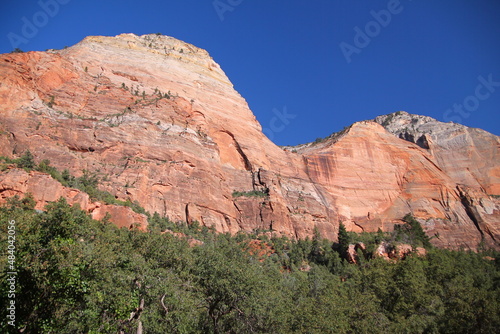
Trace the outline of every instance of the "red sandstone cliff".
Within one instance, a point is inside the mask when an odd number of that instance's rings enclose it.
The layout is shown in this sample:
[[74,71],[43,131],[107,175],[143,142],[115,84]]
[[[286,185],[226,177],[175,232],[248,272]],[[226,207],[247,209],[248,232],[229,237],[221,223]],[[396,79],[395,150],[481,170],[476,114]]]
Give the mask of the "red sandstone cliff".
[[[444,130],[433,136],[425,128],[431,120],[420,119],[419,137],[400,135],[404,121],[400,116],[385,122],[360,122],[319,144],[307,144],[296,148],[297,154],[280,148],[266,138],[244,99],[237,93],[224,73],[205,51],[170,37],[152,35],[138,36],[128,34],[115,37],[89,37],[66,50],[0,55],[0,155],[14,157],[29,149],[38,161],[46,158],[58,169],[68,169],[78,177],[85,168],[106,177],[100,188],[115,195],[117,199],[137,201],[149,212],[157,212],[174,220],[197,221],[223,232],[263,229],[298,238],[312,235],[315,226],[326,237],[335,240],[340,220],[353,231],[391,230],[405,214],[413,212],[430,235],[439,234],[433,241],[438,246],[475,248],[481,241],[498,248],[500,240],[500,202],[493,195],[500,195],[500,140],[494,135],[460,126],[458,130]],[[45,187],[27,186],[49,176],[10,170],[2,173],[0,180],[0,199],[29,190],[40,204],[58,195],[73,199],[98,218],[104,217],[87,198],[76,200],[74,190],[64,189],[47,181]],[[254,190],[266,192],[269,196],[259,197],[234,196],[233,191],[246,192]],[[119,215],[110,208],[106,212]]]

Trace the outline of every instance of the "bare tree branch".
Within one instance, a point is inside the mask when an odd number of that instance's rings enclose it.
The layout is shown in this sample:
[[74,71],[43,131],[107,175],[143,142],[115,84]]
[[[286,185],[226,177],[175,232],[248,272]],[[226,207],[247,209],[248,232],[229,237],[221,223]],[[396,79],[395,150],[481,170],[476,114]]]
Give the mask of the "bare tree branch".
[[164,299],[166,295],[165,293],[161,298],[160,301],[161,305],[165,311],[166,313],[167,316],[169,312],[169,311],[167,307],[166,307],[164,303]]

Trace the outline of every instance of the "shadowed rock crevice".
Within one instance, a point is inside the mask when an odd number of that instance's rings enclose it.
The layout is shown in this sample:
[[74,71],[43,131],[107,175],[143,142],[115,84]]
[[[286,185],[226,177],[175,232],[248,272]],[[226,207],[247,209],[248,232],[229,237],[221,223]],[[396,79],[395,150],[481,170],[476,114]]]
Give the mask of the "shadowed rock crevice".
[[399,134],[399,138],[416,144],[422,148],[426,149],[430,149],[429,143],[425,134],[422,135],[416,138],[415,139],[415,135],[409,132],[402,132]]
[[[484,220],[481,213],[479,211],[478,207],[481,204],[475,203],[477,199],[473,197],[468,193],[466,188],[459,185],[457,189],[459,193],[460,199],[467,215],[474,224],[483,238],[488,237],[492,239],[496,243],[498,240],[489,223]],[[493,229],[495,229],[494,225]]]
[[214,134],[214,139],[218,146],[221,161],[223,164],[226,163],[238,169],[244,169],[248,171],[252,171],[252,166],[248,158],[241,148],[239,144],[232,133],[228,131],[219,131]]
[[480,224],[477,216],[473,207],[473,203],[472,205],[471,200],[460,188],[461,187],[457,187],[459,191],[460,197],[461,202],[464,207],[465,211],[470,219],[474,224],[482,236],[483,237],[484,237],[484,233],[480,226]]

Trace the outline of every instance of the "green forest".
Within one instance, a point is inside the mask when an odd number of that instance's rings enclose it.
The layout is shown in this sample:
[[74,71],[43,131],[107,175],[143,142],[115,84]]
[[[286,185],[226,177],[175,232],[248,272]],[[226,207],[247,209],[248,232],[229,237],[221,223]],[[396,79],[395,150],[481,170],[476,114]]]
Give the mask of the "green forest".
[[[490,250],[478,252],[454,251],[433,248],[418,224],[408,215],[406,222],[392,233],[355,234],[346,232],[342,225],[336,244],[324,239],[316,232],[314,238],[303,240],[271,237],[265,233],[218,234],[197,224],[174,223],[156,214],[150,216],[149,231],[119,229],[107,220],[95,221],[77,207],[70,207],[64,199],[49,204],[44,211],[34,210],[34,200],[28,196],[24,198],[13,197],[0,209],[1,285],[1,308],[0,332],[6,333],[303,333],[498,333],[500,326],[500,255]],[[357,241],[364,241],[368,250],[383,240],[390,242],[401,240],[428,248],[425,256],[410,255],[396,262],[363,254],[356,265],[345,261],[347,244]],[[17,272],[14,297],[8,283],[12,264]],[[15,300],[15,327],[10,322],[8,305]],[[15,231],[15,252],[9,254],[9,233]]]

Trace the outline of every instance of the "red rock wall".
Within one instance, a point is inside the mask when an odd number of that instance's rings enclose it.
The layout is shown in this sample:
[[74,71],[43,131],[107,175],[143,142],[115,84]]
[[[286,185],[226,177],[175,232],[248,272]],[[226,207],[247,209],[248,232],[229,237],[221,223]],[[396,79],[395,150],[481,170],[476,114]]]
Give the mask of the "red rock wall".
[[[441,155],[395,137],[378,124],[371,122],[356,123],[340,137],[317,145],[306,145],[294,153],[279,148],[266,138],[244,99],[235,91],[226,75],[204,50],[166,36],[146,36],[123,35],[116,37],[90,37],[73,47],[60,51],[0,55],[0,154],[11,157],[18,156],[29,148],[38,161],[47,159],[60,170],[67,168],[78,177],[84,169],[99,173],[104,179],[99,186],[122,200],[136,200],[150,212],[157,212],[174,220],[197,221],[223,232],[260,229],[299,238],[311,236],[315,227],[327,238],[335,240],[339,221],[356,231],[392,230],[405,214],[412,212],[432,235],[440,234],[433,240],[438,246],[475,248],[483,238],[487,244],[498,247],[499,202],[487,195],[498,190],[498,169],[477,167],[474,173],[484,187],[471,192],[456,187],[462,180],[450,154]],[[14,180],[18,172],[9,171],[1,174],[2,198],[25,190],[37,194],[40,208],[48,199],[35,186],[25,187]],[[139,218],[101,205],[92,211],[95,218],[102,218],[107,211],[125,226]],[[262,198],[233,197],[233,191],[266,190],[270,196]],[[50,201],[59,194],[70,199],[74,191],[52,184],[43,188],[53,188]],[[32,174],[25,182],[49,182],[48,176]],[[495,160],[498,146],[481,149]],[[9,185],[17,182],[17,190],[10,190]],[[477,159],[472,153],[467,159]]]

